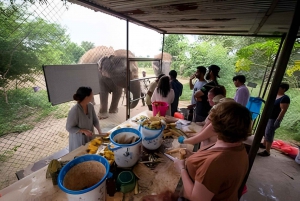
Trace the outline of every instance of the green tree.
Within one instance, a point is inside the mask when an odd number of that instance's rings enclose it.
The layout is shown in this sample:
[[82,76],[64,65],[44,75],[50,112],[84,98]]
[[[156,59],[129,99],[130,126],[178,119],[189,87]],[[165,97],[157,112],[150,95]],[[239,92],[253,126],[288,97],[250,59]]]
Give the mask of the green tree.
[[27,10],[26,5],[14,5],[6,6],[0,2],[0,34],[0,89],[6,98],[7,103],[7,87],[10,82],[15,80],[19,83],[30,81],[35,82],[34,78],[32,74],[42,70],[42,64],[67,64],[76,63],[84,52],[83,48],[74,43],[71,42],[69,37],[66,33],[66,30],[59,25],[54,23],[50,23],[40,18],[30,19],[31,14]]
[[95,44],[91,42],[86,41],[82,41],[80,46],[84,49],[85,53],[86,52],[91,49],[95,47]]
[[242,72],[248,77],[252,79],[261,80],[264,78],[264,73],[265,75],[266,68],[271,68],[274,62],[279,45],[280,41],[279,39],[265,39],[265,41],[261,42],[257,42],[242,48],[237,52],[237,56],[238,58],[236,62],[236,72]]
[[166,35],[165,39],[164,48],[164,52],[167,52],[173,56],[174,60],[171,65],[171,68],[179,72],[179,75],[183,75],[183,70],[188,63],[189,63],[188,60],[189,53],[188,52],[189,42],[186,36],[182,35],[177,35],[171,34],[173,35]]

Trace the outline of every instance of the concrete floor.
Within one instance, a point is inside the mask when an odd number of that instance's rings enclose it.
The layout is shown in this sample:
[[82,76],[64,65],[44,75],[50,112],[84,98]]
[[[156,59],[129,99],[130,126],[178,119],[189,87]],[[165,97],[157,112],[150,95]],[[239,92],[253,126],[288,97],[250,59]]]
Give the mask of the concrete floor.
[[[248,192],[242,197],[241,201],[278,201],[300,201],[300,165],[298,164],[292,159],[276,150],[271,150],[271,156],[267,157],[263,157],[257,156],[256,158],[249,177],[247,182]],[[259,151],[263,151],[262,149]]]

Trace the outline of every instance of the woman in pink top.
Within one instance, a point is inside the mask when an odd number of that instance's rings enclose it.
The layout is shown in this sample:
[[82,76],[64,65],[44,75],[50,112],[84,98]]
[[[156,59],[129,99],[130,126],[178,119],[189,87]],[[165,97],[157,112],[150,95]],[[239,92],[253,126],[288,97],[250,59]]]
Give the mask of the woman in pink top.
[[157,101],[164,102],[168,103],[169,107],[168,111],[167,111],[166,115],[171,115],[171,103],[173,103],[175,96],[174,91],[175,90],[171,89],[170,80],[168,76],[164,76],[162,77],[161,77],[158,83],[158,85],[156,89],[155,89],[151,98],[151,102],[155,102]]

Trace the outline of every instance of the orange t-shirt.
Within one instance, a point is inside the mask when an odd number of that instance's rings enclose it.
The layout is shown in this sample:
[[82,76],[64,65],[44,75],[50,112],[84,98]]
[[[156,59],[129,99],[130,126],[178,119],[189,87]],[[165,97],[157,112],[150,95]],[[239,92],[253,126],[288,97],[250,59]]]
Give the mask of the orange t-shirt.
[[212,148],[207,150],[199,151],[188,158],[186,162],[188,172],[192,180],[201,183],[210,191],[215,194],[212,200],[238,201],[238,190],[247,172],[248,168],[248,157],[244,145],[240,146],[227,148],[223,147],[218,147]]

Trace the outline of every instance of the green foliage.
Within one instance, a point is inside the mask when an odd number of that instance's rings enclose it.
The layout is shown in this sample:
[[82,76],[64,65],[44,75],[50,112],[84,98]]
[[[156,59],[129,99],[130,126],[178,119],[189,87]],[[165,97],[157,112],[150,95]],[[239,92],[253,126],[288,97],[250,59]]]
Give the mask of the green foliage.
[[166,52],[172,55],[174,59],[172,62],[171,67],[171,69],[173,69],[177,71],[181,76],[183,73],[184,67],[189,65],[189,61],[188,57],[189,51],[189,43],[187,38],[183,35],[167,35],[165,38],[164,48],[164,52]]
[[191,99],[192,94],[193,90],[190,90],[189,83],[185,83],[187,84],[183,84],[183,89],[182,94],[180,98],[180,101],[190,101]]
[[[32,14],[28,12],[27,4],[6,6],[0,2],[0,34],[1,32],[0,41],[0,89],[4,92],[8,90],[7,87],[10,82],[16,80],[20,83],[29,81],[34,82],[35,81],[31,74],[41,71],[43,64],[75,64],[84,53],[84,49],[75,43],[71,42],[69,37],[66,33],[66,30],[58,24],[48,22],[41,18],[32,18]],[[6,92],[2,94],[6,97]]]
[[254,78],[262,80],[265,72],[266,68],[271,68],[274,62],[278,49],[280,41],[279,39],[264,39],[264,41],[261,41],[262,39],[259,41],[243,47],[237,51],[237,58],[238,58],[235,65],[236,67],[236,72],[238,72],[242,73],[247,77],[251,79]]
[[49,103],[47,93],[44,89],[37,92],[35,92],[30,88],[24,88],[20,89],[12,90],[8,91],[8,98],[11,100],[10,103],[6,104],[3,96],[0,96],[0,136],[9,133],[19,133],[28,130],[32,129],[37,122],[46,117],[50,115],[56,118],[63,118],[67,116],[68,110],[67,104],[62,104],[57,106],[53,106]]
[[95,47],[95,44],[91,42],[87,41],[82,41],[80,45],[84,50],[84,52],[86,52],[91,49]]

